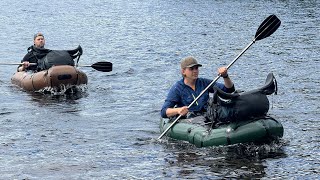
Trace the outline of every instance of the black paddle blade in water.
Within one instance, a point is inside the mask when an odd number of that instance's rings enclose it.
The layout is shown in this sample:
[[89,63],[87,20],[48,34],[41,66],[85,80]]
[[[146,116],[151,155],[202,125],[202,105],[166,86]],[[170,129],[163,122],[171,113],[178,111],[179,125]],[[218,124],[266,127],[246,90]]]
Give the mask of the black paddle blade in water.
[[274,33],[278,28],[280,26],[281,22],[275,15],[271,15],[265,19],[261,24],[258,29],[255,35],[255,41],[257,41],[267,37]]
[[92,63],[91,67],[96,70],[104,72],[108,72],[112,71],[112,63],[110,62],[98,62],[93,64]]

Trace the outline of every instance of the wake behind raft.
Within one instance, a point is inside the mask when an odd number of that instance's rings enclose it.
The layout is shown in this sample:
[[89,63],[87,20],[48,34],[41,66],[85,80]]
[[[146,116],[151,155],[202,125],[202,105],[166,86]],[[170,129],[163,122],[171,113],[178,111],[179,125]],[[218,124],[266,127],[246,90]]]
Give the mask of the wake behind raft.
[[[167,136],[174,139],[186,141],[199,147],[203,147],[225,145],[254,142],[265,143],[281,138],[284,132],[282,124],[277,120],[267,115],[269,108],[269,101],[266,95],[277,94],[277,85],[276,80],[272,73],[269,73],[264,86],[260,88],[246,92],[235,93],[231,94],[220,91],[217,89],[213,96],[209,101],[209,105],[207,113],[202,116],[199,116],[191,118],[182,119],[168,130]],[[173,120],[165,119],[161,119],[160,124],[160,131],[161,133],[167,129],[171,124]]]

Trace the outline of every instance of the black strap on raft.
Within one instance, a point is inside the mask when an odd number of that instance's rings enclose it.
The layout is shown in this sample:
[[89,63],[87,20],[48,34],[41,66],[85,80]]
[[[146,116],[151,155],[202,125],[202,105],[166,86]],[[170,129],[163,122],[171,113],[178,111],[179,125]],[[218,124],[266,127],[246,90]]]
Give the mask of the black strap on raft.
[[271,136],[270,135],[270,133],[264,121],[262,119],[261,123],[263,126],[266,132],[267,137]]
[[79,45],[76,49],[72,50],[68,50],[68,52],[73,58],[77,57],[76,64],[77,67],[78,65],[78,63],[80,58],[83,53],[82,47]]
[[269,73],[266,79],[264,86],[258,89],[257,90],[267,95],[270,95],[274,93],[276,96],[278,90],[276,78],[274,77],[273,73]]

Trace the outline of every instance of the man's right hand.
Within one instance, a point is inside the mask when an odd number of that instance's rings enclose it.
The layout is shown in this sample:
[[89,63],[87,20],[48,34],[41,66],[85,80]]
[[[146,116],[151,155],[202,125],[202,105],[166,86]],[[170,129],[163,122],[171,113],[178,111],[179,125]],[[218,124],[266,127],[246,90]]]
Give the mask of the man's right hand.
[[182,106],[184,107],[176,108],[168,108],[166,111],[166,113],[167,117],[171,117],[177,115],[185,116],[189,111],[187,106]]
[[176,108],[178,109],[178,114],[184,116],[189,112],[188,107],[186,106],[184,106],[180,108]]
[[18,68],[19,73],[21,71],[24,71],[27,67],[31,66],[30,65],[29,61],[25,61],[23,63],[22,61],[22,65]]
[[30,66],[30,65],[29,61],[24,61],[22,64],[22,65],[25,69]]

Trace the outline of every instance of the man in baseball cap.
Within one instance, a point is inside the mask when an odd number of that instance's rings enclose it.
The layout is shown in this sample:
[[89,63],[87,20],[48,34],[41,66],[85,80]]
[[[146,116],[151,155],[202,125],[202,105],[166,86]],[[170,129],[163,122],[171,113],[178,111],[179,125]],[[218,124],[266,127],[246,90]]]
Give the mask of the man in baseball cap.
[[[181,73],[183,78],[175,83],[170,90],[164,103],[161,110],[161,117],[166,118],[175,117],[173,116],[180,115],[185,116],[189,112],[193,112],[193,114],[200,114],[205,112],[207,108],[207,102],[209,98],[209,93],[213,93],[214,91],[212,87],[210,88],[189,108],[188,107],[201,93],[205,89],[209,86],[212,81],[211,79],[203,78],[198,77],[199,73],[199,69],[202,65],[198,63],[194,57],[190,56],[183,59],[180,64],[181,68]],[[216,83],[212,85],[217,87],[228,93],[234,92],[235,90],[234,84],[228,75],[227,67],[221,67],[217,69],[219,74],[224,79],[224,83]]]

